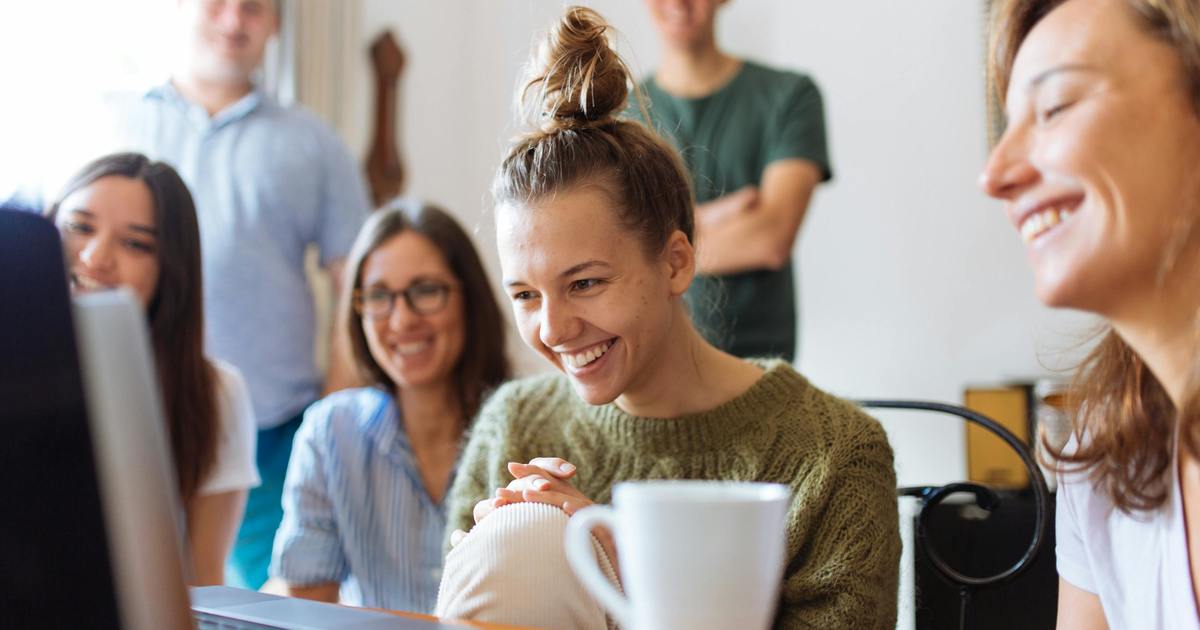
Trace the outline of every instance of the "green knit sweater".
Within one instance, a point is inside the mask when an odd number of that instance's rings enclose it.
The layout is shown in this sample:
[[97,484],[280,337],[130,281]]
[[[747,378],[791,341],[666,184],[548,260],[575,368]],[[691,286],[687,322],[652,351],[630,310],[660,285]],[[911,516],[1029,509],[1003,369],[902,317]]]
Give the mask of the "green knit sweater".
[[895,628],[900,547],[895,480],[891,448],[879,423],[849,403],[819,390],[782,361],[763,361],[764,375],[745,393],[709,411],[671,419],[640,418],[624,413],[614,404],[592,406],[581,400],[562,375],[539,376],[509,383],[498,390],[486,404],[474,426],[448,498],[448,531],[473,527],[472,507],[512,480],[505,464],[541,457],[561,457],[578,466],[573,485],[596,503],[610,503],[612,486],[623,480],[660,479],[702,479],[776,482],[790,485],[794,497],[787,516],[787,561],[775,628]]

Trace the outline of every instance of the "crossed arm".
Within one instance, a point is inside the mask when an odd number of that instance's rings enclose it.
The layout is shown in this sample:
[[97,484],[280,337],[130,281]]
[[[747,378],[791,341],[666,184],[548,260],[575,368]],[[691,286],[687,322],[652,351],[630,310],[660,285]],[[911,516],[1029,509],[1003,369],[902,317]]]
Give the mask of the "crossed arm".
[[786,265],[807,210],[813,191],[822,178],[821,167],[809,160],[798,157],[773,161],[764,171],[760,187],[746,187],[700,206],[696,210],[699,272],[710,275],[724,275],[764,269],[777,270]]

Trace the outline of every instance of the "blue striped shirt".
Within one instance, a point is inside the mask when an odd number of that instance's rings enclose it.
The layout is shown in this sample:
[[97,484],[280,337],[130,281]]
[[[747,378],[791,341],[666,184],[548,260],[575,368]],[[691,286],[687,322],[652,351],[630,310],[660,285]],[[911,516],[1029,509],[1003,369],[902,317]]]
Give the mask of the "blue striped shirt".
[[443,534],[446,523],[445,506],[434,502],[425,490],[393,396],[379,389],[365,388],[334,393],[310,407],[297,433],[283,493],[284,517],[276,537],[270,574],[298,587],[340,582],[344,603],[429,614],[434,607],[441,575]]

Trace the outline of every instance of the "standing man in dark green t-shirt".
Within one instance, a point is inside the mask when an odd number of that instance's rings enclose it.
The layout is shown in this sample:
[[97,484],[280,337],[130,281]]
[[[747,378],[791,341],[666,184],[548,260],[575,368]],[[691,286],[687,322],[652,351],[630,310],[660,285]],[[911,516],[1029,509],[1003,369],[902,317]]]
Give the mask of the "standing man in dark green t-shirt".
[[805,75],[770,68],[723,53],[715,42],[715,17],[724,0],[645,0],[664,52],[660,67],[642,83],[654,129],[671,139],[680,150],[693,179],[697,204],[697,250],[700,273],[687,295],[697,324],[712,343],[737,356],[779,356],[793,361],[797,337],[796,291],[791,262],[792,249],[815,187],[832,176],[827,152],[822,97],[814,82]]

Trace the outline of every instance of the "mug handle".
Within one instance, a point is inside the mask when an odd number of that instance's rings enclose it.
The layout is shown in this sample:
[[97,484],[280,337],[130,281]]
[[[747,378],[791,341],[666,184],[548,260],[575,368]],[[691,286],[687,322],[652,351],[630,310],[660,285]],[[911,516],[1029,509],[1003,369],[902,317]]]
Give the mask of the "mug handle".
[[604,525],[615,532],[615,513],[612,508],[605,506],[593,505],[576,512],[568,521],[565,534],[565,549],[568,562],[583,585],[613,616],[621,627],[630,628],[630,612],[628,600],[617,591],[599,569],[592,541],[592,531],[596,525]]

